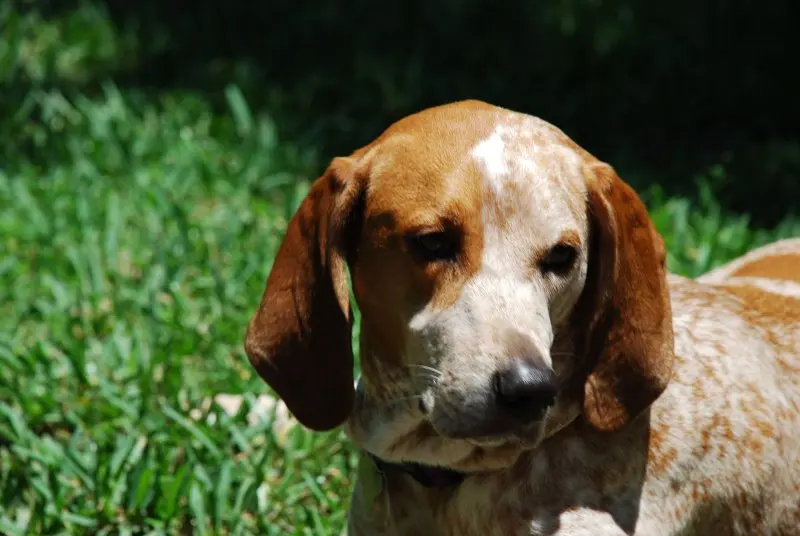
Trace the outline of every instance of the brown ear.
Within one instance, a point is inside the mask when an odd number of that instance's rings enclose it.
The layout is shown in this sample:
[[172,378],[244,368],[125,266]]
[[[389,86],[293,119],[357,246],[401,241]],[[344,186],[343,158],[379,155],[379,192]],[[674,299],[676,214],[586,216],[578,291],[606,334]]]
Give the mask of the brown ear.
[[323,176],[315,182],[290,222],[268,278],[260,305],[247,330],[245,350],[250,362],[258,373],[284,401],[299,422],[311,429],[321,431],[333,429],[343,423],[351,410],[354,395],[351,332],[352,323],[346,268],[346,252],[354,226],[351,221],[363,190],[353,173],[350,159],[338,158],[333,161]]
[[590,277],[595,299],[593,307],[595,314],[590,326],[589,352],[595,362],[584,385],[584,417],[595,428],[608,431],[620,428],[650,406],[666,387],[671,375],[674,355],[671,307],[666,279],[665,250],[663,241],[655,229],[642,202],[631,187],[624,183],[610,166],[599,163],[592,166],[588,183],[589,209],[591,214],[594,251],[590,251]]

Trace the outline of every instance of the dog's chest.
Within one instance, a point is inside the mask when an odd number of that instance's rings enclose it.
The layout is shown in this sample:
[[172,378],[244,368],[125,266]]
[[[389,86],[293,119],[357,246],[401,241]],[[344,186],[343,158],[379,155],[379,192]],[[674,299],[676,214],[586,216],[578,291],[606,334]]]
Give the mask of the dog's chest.
[[624,498],[618,499],[616,516],[598,507],[599,495],[589,488],[575,493],[574,498],[593,504],[591,508],[575,503],[570,511],[562,505],[563,493],[555,490],[549,493],[542,488],[533,497],[524,481],[508,482],[499,480],[483,480],[450,492],[415,489],[413,483],[391,498],[391,520],[382,531],[365,530],[363,534],[382,534],[394,536],[417,536],[421,534],[436,536],[543,536],[580,534],[580,527],[591,526],[595,536],[622,534],[620,524],[633,530],[635,523],[635,508],[622,506],[635,504]]
[[[571,524],[578,526],[587,522],[602,531],[596,534],[614,534],[620,530],[620,524],[631,529],[635,526],[636,482],[635,473],[641,473],[646,461],[635,456],[607,458],[606,473],[603,467],[587,464],[586,460],[603,461],[602,457],[587,451],[590,447],[568,430],[558,444],[523,457],[517,464],[507,470],[484,476],[473,476],[454,488],[425,488],[406,475],[386,473],[383,486],[384,494],[379,499],[374,490],[360,489],[355,495],[353,519],[365,528],[351,534],[381,534],[399,536],[426,534],[432,536],[497,536],[573,534],[563,529]],[[613,504],[606,504],[605,497],[614,497]],[[619,478],[608,478],[613,474]]]

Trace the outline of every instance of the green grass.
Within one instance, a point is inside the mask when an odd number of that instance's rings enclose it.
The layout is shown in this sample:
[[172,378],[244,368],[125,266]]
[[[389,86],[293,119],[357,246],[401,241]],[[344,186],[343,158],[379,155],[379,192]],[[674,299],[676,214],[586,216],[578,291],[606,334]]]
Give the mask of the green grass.
[[[0,394],[0,534],[339,534],[343,527],[354,472],[355,452],[340,433],[310,434],[296,429],[284,445],[271,434],[269,423],[249,427],[242,413],[231,418],[215,406],[216,424],[189,419],[188,410],[218,392],[258,394],[266,389],[250,369],[242,350],[244,328],[259,299],[272,258],[289,218],[320,161],[279,141],[267,117],[255,117],[234,87],[228,90],[229,114],[219,118],[201,99],[174,93],[154,102],[107,87],[97,98],[68,98],[55,91],[32,92],[22,113],[41,119],[34,123],[22,117],[33,145],[0,168]],[[665,198],[656,190],[644,193],[667,243],[671,270],[694,276],[750,248],[780,236],[800,235],[800,223],[791,220],[772,231],[751,230],[745,217],[726,215],[702,180],[700,203]]]
[[310,159],[278,144],[268,121],[254,119],[234,89],[228,95],[238,121],[214,119],[202,103],[180,95],[153,106],[130,107],[116,89],[108,88],[101,99],[68,101],[56,92],[37,96],[49,119],[47,146],[64,152],[63,163],[16,162],[11,171],[0,172],[0,326],[0,439],[0,534],[104,533],[183,530],[200,534],[329,534],[342,528],[353,463],[352,450],[335,435],[293,435],[286,447],[278,445],[267,426],[248,427],[243,415],[231,419],[216,408],[218,425],[190,421],[187,410],[217,392],[263,392],[263,384],[253,376],[241,349],[246,321],[259,299],[270,260],[288,219],[305,190],[298,178],[309,176]]

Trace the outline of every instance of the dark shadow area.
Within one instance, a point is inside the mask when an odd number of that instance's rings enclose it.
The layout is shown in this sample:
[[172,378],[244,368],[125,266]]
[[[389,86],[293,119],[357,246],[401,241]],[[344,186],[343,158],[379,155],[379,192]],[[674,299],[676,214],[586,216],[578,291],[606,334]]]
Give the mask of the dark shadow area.
[[[173,0],[105,1],[114,25],[136,36],[139,52],[111,75],[121,86],[145,89],[185,88],[209,94],[222,106],[222,88],[231,82],[239,85],[254,108],[268,111],[278,122],[282,138],[318,148],[323,159],[349,152],[370,140],[392,121],[427,106],[465,98],[477,98],[540,116],[560,127],[591,152],[615,165],[623,177],[639,189],[658,182],[667,194],[696,195],[695,178],[720,165],[726,172],[713,186],[723,205],[735,211],[751,213],[756,223],[769,225],[800,207],[800,88],[794,68],[800,35],[794,27],[800,8],[788,0],[757,3],[713,0],[664,3],[599,0],[486,2],[477,0],[396,0],[379,3],[362,0],[342,0],[337,2]],[[69,10],[79,1],[38,2],[38,9]]]

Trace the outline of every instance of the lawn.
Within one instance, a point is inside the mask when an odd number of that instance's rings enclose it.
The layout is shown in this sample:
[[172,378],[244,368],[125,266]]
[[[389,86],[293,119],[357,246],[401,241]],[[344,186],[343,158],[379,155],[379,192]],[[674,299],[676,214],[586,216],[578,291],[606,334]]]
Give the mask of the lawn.
[[[30,92],[3,125],[13,125],[24,141],[0,165],[0,534],[338,534],[343,530],[356,461],[355,451],[341,433],[313,434],[296,428],[285,440],[272,433],[269,421],[249,426],[243,413],[230,417],[214,405],[206,410],[216,418],[194,418],[189,414],[215,393],[246,393],[250,398],[267,390],[250,368],[242,349],[244,329],[259,300],[272,259],[288,220],[314,175],[331,155],[320,155],[283,141],[268,116],[254,113],[234,85],[220,92],[226,105],[221,111],[196,94],[165,90],[156,97],[121,90],[109,83],[90,95],[43,87]],[[751,229],[747,216],[730,214],[719,205],[710,186],[722,169],[712,169],[707,177],[698,177],[695,200],[665,197],[656,187],[642,193],[668,246],[671,270],[693,276],[753,247],[779,237],[800,235],[800,222],[791,219],[770,230]]]
[[228,92],[240,121],[216,121],[206,106],[185,96],[132,108],[115,89],[109,87],[101,99],[66,101],[57,92],[38,95],[39,105],[48,108],[48,148],[65,152],[63,162],[42,166],[33,158],[0,171],[0,319],[0,534],[58,534],[175,533],[178,529],[199,534],[332,534],[342,528],[354,461],[352,449],[338,434],[295,434],[282,446],[270,435],[270,425],[248,426],[243,415],[232,419],[220,411],[214,426],[189,419],[188,411],[216,392],[262,393],[265,386],[253,376],[242,350],[244,328],[259,300],[270,261],[288,217],[305,191],[297,173],[307,172],[308,158],[279,145],[268,122],[252,120],[237,91]]

